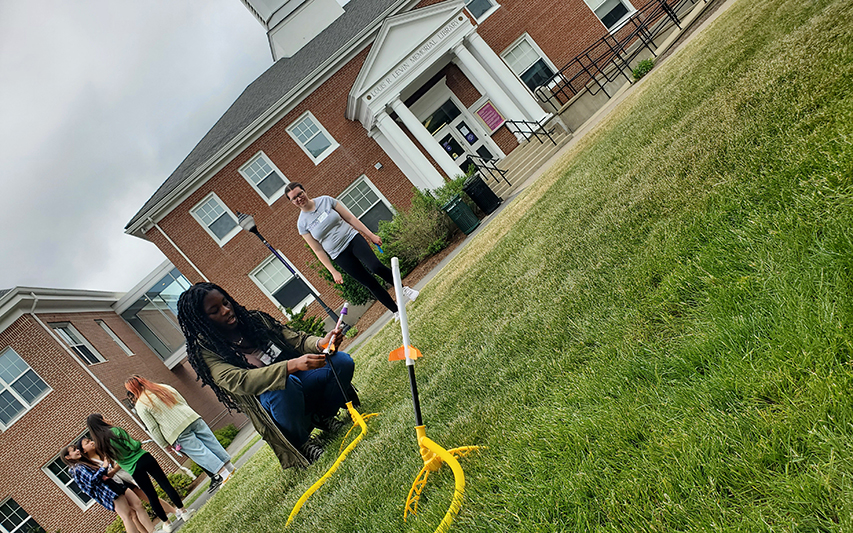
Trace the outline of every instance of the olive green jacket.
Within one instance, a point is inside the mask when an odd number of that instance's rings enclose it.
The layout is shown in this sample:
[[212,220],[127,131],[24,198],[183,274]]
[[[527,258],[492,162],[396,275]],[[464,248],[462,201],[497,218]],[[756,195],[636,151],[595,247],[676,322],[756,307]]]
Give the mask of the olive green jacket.
[[[271,390],[279,390],[285,388],[288,375],[286,361],[277,362],[265,367],[247,369],[238,367],[226,362],[217,354],[202,344],[201,356],[209,368],[214,383],[229,394],[248,417],[256,430],[270,446],[284,468],[299,466],[307,467],[309,463],[296,447],[287,440],[269,414],[262,406],[258,398],[261,393]],[[320,338],[282,326],[281,331],[286,342],[296,349],[300,354],[311,353],[318,353],[316,349],[317,343]],[[267,323],[270,328],[276,325]]]

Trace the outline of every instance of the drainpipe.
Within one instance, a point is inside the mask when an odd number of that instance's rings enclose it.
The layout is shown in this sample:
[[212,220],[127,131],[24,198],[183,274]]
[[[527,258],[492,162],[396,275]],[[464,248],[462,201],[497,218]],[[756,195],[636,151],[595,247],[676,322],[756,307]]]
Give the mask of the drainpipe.
[[[70,355],[72,360],[76,361],[89,376],[93,380],[106,392],[108,396],[114,400],[122,409],[143,431],[146,435],[150,435],[146,427],[139,421],[134,416],[127,408],[79,358],[55,333],[52,329],[48,326],[35,314],[38,298],[32,291],[30,294],[34,301],[30,313],[34,320]],[[183,471],[188,471],[176,459],[161,446],[157,446],[174,462],[177,467]],[[190,472],[191,477],[195,477]]]
[[153,227],[157,228],[164,237],[179,253],[199,275],[206,282],[210,281],[200,270],[184,253],[177,245],[165,232],[151,217],[148,217],[147,220]]

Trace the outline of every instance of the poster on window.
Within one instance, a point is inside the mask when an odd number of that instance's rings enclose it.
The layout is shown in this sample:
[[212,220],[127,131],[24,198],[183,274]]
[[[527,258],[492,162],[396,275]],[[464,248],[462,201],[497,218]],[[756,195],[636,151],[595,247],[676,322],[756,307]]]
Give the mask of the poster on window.
[[476,111],[476,115],[481,119],[490,132],[496,131],[505,121],[504,117],[497,110],[490,101],[488,101]]

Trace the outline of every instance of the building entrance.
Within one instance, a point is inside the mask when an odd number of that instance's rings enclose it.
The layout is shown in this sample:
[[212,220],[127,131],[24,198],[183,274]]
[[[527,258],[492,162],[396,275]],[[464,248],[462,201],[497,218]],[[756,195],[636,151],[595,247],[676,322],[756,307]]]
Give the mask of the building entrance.
[[487,145],[486,136],[474,130],[471,126],[471,120],[466,113],[463,113],[452,99],[448,99],[423,121],[424,126],[460,168],[463,173],[467,173],[473,163],[471,155],[486,159],[495,159],[494,155]]

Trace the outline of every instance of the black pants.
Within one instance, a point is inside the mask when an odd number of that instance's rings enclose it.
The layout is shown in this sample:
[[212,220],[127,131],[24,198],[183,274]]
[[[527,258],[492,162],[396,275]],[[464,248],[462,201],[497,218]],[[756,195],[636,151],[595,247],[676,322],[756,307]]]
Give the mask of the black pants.
[[166,475],[153,456],[146,451],[140,458],[137,463],[132,476],[139,487],[148,498],[149,502],[157,517],[161,520],[166,521],[167,516],[160,502],[156,491],[149,477],[149,473],[164,491],[175,506],[179,509],[184,507],[182,500],[177,492],[170,483]]
[[366,240],[359,234],[354,237],[346,248],[334,260],[339,267],[370,291],[376,299],[393,312],[397,312],[398,308],[394,300],[388,293],[376,280],[373,274],[377,275],[387,282],[393,285],[393,278],[392,271],[378,260]]

